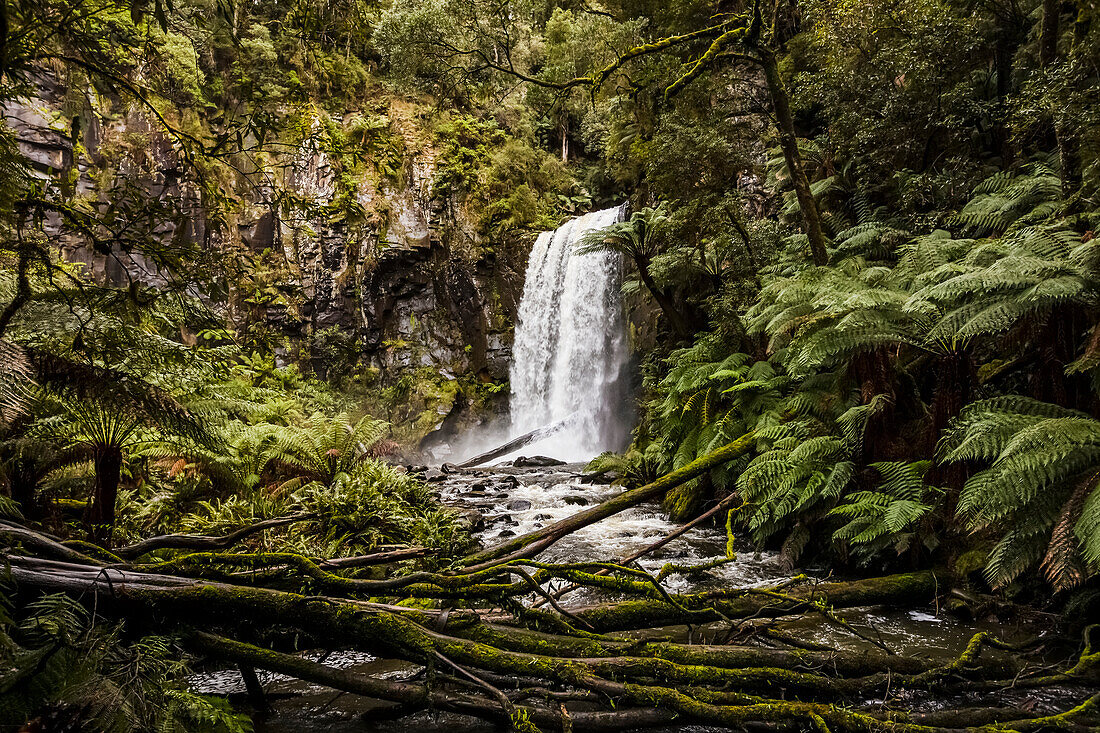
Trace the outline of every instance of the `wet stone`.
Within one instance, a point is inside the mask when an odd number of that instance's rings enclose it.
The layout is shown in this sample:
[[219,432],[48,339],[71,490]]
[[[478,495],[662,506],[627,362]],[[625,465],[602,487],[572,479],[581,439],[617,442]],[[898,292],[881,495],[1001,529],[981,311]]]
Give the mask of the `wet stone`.
[[513,466],[518,467],[544,467],[565,465],[565,461],[563,461],[545,456],[539,456],[525,457],[521,456],[513,462]]
[[509,511],[523,511],[531,508],[532,504],[529,500],[518,499],[511,502],[506,506]]
[[564,502],[569,505],[585,506],[589,503],[588,499],[585,497],[577,495],[567,496],[562,498]]

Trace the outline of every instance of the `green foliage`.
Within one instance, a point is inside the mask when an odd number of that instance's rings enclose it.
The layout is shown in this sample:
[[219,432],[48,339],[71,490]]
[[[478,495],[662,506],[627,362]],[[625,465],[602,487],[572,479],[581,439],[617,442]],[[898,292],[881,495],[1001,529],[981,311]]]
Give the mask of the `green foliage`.
[[934,550],[937,539],[932,533],[919,533],[921,521],[935,508],[944,494],[943,490],[928,486],[924,479],[931,466],[930,460],[912,463],[872,463],[867,467],[876,472],[881,482],[874,490],[852,492],[844,496],[842,503],[831,511],[831,515],[844,518],[848,522],[834,532],[833,538],[851,546],[854,554],[865,562],[869,562],[887,550],[892,550],[899,556],[911,551],[919,540],[929,550]]
[[990,465],[969,479],[960,494],[957,511],[973,531],[994,531],[1002,535],[990,554],[985,574],[992,585],[1003,586],[1040,563],[1049,582],[1057,589],[1071,588],[1083,582],[1100,564],[1100,494],[1096,478],[1100,459],[1100,421],[1073,410],[1017,396],[1007,396],[976,402],[966,407],[944,436],[938,451],[945,461],[971,461]]
[[483,232],[496,235],[512,230],[553,228],[564,209],[570,206],[574,197],[584,194],[559,159],[532,146],[530,142],[501,128],[495,120],[480,120],[470,116],[450,116],[436,127],[436,140],[441,149],[434,182],[436,190],[444,194],[462,194],[472,210],[472,217]]
[[77,728],[114,733],[133,731],[162,731],[174,733],[251,733],[252,725],[247,716],[233,712],[225,701],[189,692],[185,678],[189,671],[175,641],[162,637],[126,638],[121,627],[96,624],[86,609],[65,595],[46,595],[28,604],[18,619],[6,603],[0,626],[0,661],[4,663],[3,691],[0,695],[0,722],[7,726],[18,727],[33,719],[51,717]]
[[[1057,179],[1038,163],[1021,172],[997,174],[975,188],[973,199],[952,222],[962,233],[993,236],[957,239],[943,229],[918,237],[878,214],[837,234],[829,267],[781,264],[761,286],[745,317],[746,335],[766,338],[768,361],[754,361],[714,334],[670,355],[664,377],[652,385],[661,399],[650,406],[651,432],[663,436],[662,451],[668,468],[676,467],[741,434],[756,431],[756,455],[707,478],[719,489],[735,489],[746,502],[738,515],[758,543],[777,543],[791,563],[826,529],[843,555],[864,564],[905,557],[914,562],[940,551],[942,538],[958,521],[976,533],[1003,533],[988,558],[987,578],[999,587],[1039,564],[1055,588],[1071,588],[1092,574],[1096,556],[1087,544],[1092,468],[1087,459],[1091,418],[1033,401],[1026,410],[1008,398],[1013,415],[995,400],[962,407],[981,381],[997,380],[1011,358],[1026,362],[1058,353],[1064,373],[1048,373],[1066,392],[1039,385],[1042,394],[1079,395],[1098,365],[1095,338],[1086,332],[1097,316],[1096,249],[1091,236],[1057,215],[1063,205]],[[959,408],[963,415],[944,433],[941,460],[994,465],[962,484],[950,467],[933,465],[928,431],[943,430]],[[670,508],[692,514],[703,500],[697,485],[669,497]],[[1045,423],[1028,439],[1028,411],[1064,421]],[[958,519],[940,510],[958,493]],[[854,194],[846,193],[833,204],[850,210]],[[979,371],[967,366],[980,359],[987,363]]]

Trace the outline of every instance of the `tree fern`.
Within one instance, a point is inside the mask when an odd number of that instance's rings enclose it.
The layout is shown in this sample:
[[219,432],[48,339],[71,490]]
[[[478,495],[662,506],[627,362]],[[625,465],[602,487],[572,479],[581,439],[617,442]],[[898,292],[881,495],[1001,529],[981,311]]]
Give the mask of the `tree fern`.
[[953,224],[960,227],[970,236],[980,236],[1003,233],[1017,222],[1036,223],[1051,216],[1056,210],[1055,204],[1062,196],[1061,180],[1057,173],[1041,163],[1027,166],[1024,171],[1015,175],[999,173],[986,180],[975,189],[973,198],[953,219]]
[[960,496],[957,512],[974,531],[993,530],[1002,534],[991,553],[986,573],[992,585],[1001,586],[1042,562],[1044,573],[1057,590],[1074,586],[1095,570],[1100,559],[1100,496],[1100,422],[1082,413],[1019,397],[1007,397],[975,403],[966,407],[942,439],[938,452],[944,461],[983,460],[990,465],[967,481]]
[[830,516],[841,518],[846,522],[833,532],[833,539],[848,545],[855,556],[866,563],[885,553],[902,554],[909,551],[917,540],[929,545],[934,539],[931,533],[921,533],[919,527],[921,521],[939,502],[944,492],[926,484],[925,476],[932,465],[930,461],[910,462],[881,462],[868,465],[877,475],[877,486],[872,490],[855,491],[845,495],[841,503],[830,512]]

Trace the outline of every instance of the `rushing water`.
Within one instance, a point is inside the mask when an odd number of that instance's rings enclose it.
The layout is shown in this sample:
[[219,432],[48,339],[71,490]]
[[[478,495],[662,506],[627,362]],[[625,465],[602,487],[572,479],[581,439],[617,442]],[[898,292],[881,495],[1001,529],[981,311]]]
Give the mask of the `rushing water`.
[[515,332],[511,373],[511,415],[514,436],[569,418],[568,426],[533,449],[569,460],[587,459],[603,451],[621,448],[627,431],[628,418],[623,409],[628,404],[626,367],[629,356],[620,294],[622,270],[621,254],[605,251],[578,254],[575,250],[586,233],[610,226],[622,219],[623,206],[586,214],[538,237],[530,256]]

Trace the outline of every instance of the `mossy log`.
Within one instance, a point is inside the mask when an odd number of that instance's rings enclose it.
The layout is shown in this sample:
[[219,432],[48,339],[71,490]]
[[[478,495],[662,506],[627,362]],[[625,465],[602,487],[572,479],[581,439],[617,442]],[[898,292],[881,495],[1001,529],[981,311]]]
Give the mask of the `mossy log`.
[[92,565],[99,564],[98,560],[73,548],[66,546],[57,539],[9,521],[0,520],[0,536],[8,540],[55,559]]
[[602,604],[571,610],[573,614],[597,632],[617,631],[752,617],[780,616],[799,612],[818,604],[839,608],[875,605],[922,605],[934,598],[941,584],[932,570],[845,582],[829,582],[775,594],[766,589],[741,589],[730,591],[711,591],[675,596],[678,607],[656,598]]
[[[372,603],[283,592],[49,561],[24,562],[12,557],[12,574],[17,583],[48,591],[63,591],[96,598],[97,608],[138,616],[163,624],[166,620],[203,629],[264,628],[275,623],[303,631],[319,642],[338,648],[354,648],[430,666],[442,658],[459,669],[483,671],[499,677],[542,680],[544,694],[574,698],[578,689],[586,701],[606,699],[616,708],[600,719],[611,729],[622,729],[627,719],[635,726],[658,718],[618,718],[611,714],[620,710],[658,709],[663,717],[727,726],[802,727],[815,725],[836,731],[892,730],[901,733],[939,733],[945,727],[877,717],[874,711],[837,705],[846,696],[862,700],[869,691],[900,687],[948,684],[955,678],[985,671],[973,664],[987,639],[977,636],[955,663],[910,674],[881,673],[862,677],[840,678],[818,671],[763,666],[758,658],[751,667],[716,666],[722,651],[615,641],[589,635],[574,640],[572,650],[579,653],[595,648],[598,656],[565,657],[503,649],[476,639],[459,637],[448,616]],[[250,649],[238,645],[221,648],[230,661],[294,674],[335,685],[410,704],[427,703],[422,690],[390,687],[321,670],[301,659],[272,656],[258,647]],[[1057,716],[997,724],[998,729],[1032,730],[1042,727],[1077,727],[1096,718],[1095,701],[1091,699]],[[508,710],[519,709],[508,700],[494,708],[491,696],[473,695],[463,704],[468,712],[498,719]],[[878,585],[894,591],[921,581],[900,576]],[[530,704],[531,713],[555,728],[552,711]],[[727,650],[730,665],[748,661],[744,650]],[[551,644],[551,637],[528,636],[530,645]],[[417,613],[436,621],[436,629],[417,623]],[[480,622],[465,615],[467,628],[476,628]],[[664,658],[657,653],[684,655],[681,661]],[[614,644],[624,644],[618,656],[609,656]],[[515,641],[514,633],[504,630],[501,635]],[[796,694],[801,700],[783,699]]]
[[[504,723],[511,723],[511,716],[494,700],[484,696],[435,688],[426,684],[378,679],[349,670],[330,667],[301,657],[270,650],[206,632],[192,632],[185,637],[185,643],[193,650],[216,659],[241,663],[346,692],[400,704],[404,715],[425,708],[467,714]],[[571,711],[568,716],[571,729],[581,731],[612,731],[666,724],[676,719],[672,712],[650,707],[621,709],[605,712]],[[563,725],[561,709],[535,704],[516,704],[516,708],[542,729],[561,729]]]
[[[707,652],[680,651],[685,664],[656,656],[596,656],[572,658],[498,648],[485,642],[428,629],[411,618],[372,604],[304,596],[267,589],[238,587],[215,583],[185,583],[178,578],[161,585],[119,574],[108,584],[99,574],[88,572],[79,577],[70,572],[29,571],[13,565],[15,579],[48,589],[96,591],[106,600],[137,606],[137,610],[171,617],[203,627],[280,623],[298,628],[333,645],[348,644],[373,653],[428,664],[437,652],[462,664],[503,674],[530,675],[571,686],[593,674],[621,679],[662,679],[682,684],[715,685],[730,689],[772,692],[795,689],[832,697],[867,689],[890,679],[888,672],[879,679],[864,677],[845,683],[814,673],[764,666],[758,658],[752,667],[737,668],[698,664]],[[579,652],[612,653],[615,648],[594,643],[574,649]],[[676,648],[653,646],[649,650],[674,655]],[[531,638],[532,644],[551,645],[551,638]],[[726,661],[748,662],[744,653]],[[914,681],[923,683],[922,673],[913,676]]]
[[249,537],[269,529],[312,519],[316,516],[308,513],[269,519],[251,524],[221,536],[214,536],[187,534],[176,534],[155,536],[115,550],[115,554],[126,560],[132,560],[154,551],[164,549],[201,550],[213,550],[231,547]]

